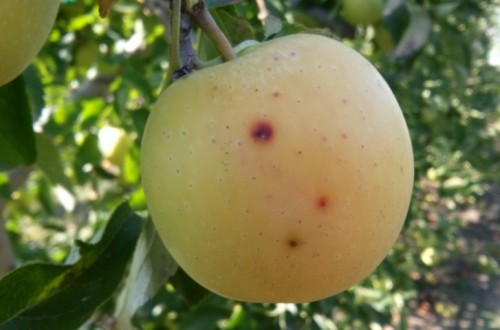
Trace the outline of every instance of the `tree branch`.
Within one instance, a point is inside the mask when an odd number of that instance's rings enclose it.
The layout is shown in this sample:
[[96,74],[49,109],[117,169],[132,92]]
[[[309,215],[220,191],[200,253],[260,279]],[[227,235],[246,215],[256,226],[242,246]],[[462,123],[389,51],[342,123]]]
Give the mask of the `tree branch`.
[[225,61],[229,61],[235,59],[236,55],[229,41],[225,35],[218,26],[210,13],[207,8],[204,1],[201,0],[197,3],[196,3],[188,13],[195,24],[201,29],[210,37],[222,55]]

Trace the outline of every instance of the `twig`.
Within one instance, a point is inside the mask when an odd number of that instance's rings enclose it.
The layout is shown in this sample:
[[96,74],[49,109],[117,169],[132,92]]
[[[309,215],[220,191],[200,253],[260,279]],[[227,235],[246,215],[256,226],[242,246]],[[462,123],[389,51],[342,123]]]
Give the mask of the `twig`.
[[236,55],[229,41],[225,35],[218,26],[208,10],[203,0],[201,0],[195,4],[188,13],[195,24],[206,33],[209,37],[214,43],[222,55],[225,61],[229,61],[235,59]]
[[259,8],[258,19],[262,22],[264,23],[269,14],[267,7],[265,3],[265,0],[256,0],[258,8]]

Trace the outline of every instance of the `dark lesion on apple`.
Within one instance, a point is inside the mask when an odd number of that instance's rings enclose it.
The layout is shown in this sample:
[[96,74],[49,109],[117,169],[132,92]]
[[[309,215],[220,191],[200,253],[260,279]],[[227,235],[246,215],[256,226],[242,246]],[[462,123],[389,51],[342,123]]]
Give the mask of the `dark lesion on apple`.
[[273,138],[274,134],[274,129],[271,123],[266,121],[260,121],[253,125],[251,131],[251,135],[252,139],[256,142],[262,143],[266,143],[270,142]]

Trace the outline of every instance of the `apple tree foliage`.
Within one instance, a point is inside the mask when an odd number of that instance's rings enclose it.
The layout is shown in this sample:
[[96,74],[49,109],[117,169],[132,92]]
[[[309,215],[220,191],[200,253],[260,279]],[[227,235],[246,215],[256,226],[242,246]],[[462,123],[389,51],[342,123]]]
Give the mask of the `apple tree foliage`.
[[[64,0],[46,45],[22,75],[0,89],[0,292],[0,329],[133,329],[350,329],[389,325],[403,327],[418,296],[416,281],[432,281],[432,268],[465,252],[455,238],[460,225],[455,210],[478,202],[485,183],[500,181],[500,56],[494,35],[500,24],[499,0],[386,0],[381,20],[372,25],[351,25],[343,20],[340,0],[266,0],[269,16],[261,22],[256,1],[206,0],[213,17],[234,46],[248,39],[264,40],[307,30],[336,37],[363,54],[381,71],[399,100],[410,129],[415,155],[415,187],[413,200],[402,235],[386,259],[367,280],[335,297],[308,304],[250,304],[231,301],[211,293],[200,287],[172,262],[147,218],[147,209],[140,181],[140,142],[148,113],[162,89],[168,65],[169,44],[164,12],[158,9],[169,1],[121,0],[114,3],[106,18],[100,18],[98,0]],[[195,30],[192,39],[201,61],[217,60],[220,55],[207,35]],[[500,274],[500,266],[490,259],[488,275]],[[101,1],[101,8],[112,1]]]

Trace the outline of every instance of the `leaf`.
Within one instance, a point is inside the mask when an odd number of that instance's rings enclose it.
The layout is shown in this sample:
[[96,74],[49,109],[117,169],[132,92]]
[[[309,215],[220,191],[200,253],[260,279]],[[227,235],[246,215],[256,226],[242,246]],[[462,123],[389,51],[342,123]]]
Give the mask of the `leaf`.
[[100,17],[104,18],[107,17],[112,7],[118,0],[98,0],[99,9],[99,13]]
[[15,80],[4,86],[0,87],[0,171],[10,170],[18,166],[31,164],[35,161],[36,153],[34,133],[32,127],[32,119],[24,82],[22,77],[17,77]]
[[84,170],[84,168],[87,164],[91,164],[95,168],[100,162],[102,157],[98,147],[98,136],[95,134],[89,133],[85,138],[82,144],[79,148],[76,154],[74,164],[75,173],[77,178],[78,182],[82,183],[86,181],[89,177],[89,173]]
[[207,0],[205,1],[207,8],[212,8],[226,6],[242,2],[242,0]]
[[142,138],[147,120],[149,116],[150,111],[145,109],[141,109],[134,111],[130,112],[131,118],[133,122],[135,130],[138,136],[136,140],[138,144],[138,147],[140,147],[140,141],[142,141]]
[[202,286],[195,281],[180,267],[175,274],[175,275],[170,278],[170,282],[174,287],[177,293],[181,295],[182,297],[188,304],[192,306],[197,304],[211,292]]
[[38,157],[37,158],[36,163],[40,169],[44,172],[52,184],[56,185],[60,185],[70,192],[72,191],[72,184],[68,177],[65,174],[60,154],[53,142],[49,137],[43,134],[36,134],[36,148]]
[[440,32],[441,40],[442,47],[441,47],[443,55],[446,56],[447,60],[451,63],[453,63],[453,66],[457,73],[462,75],[465,77],[469,75],[469,70],[472,65],[472,57],[470,51],[469,45],[460,38],[461,32],[450,26],[443,25]]
[[282,21],[278,18],[272,15],[269,15],[264,19],[265,37],[267,39],[273,35],[277,34],[282,30],[283,26]]
[[245,18],[237,16],[236,13],[227,9],[215,9],[210,11],[214,17],[215,21],[233,45],[238,44],[246,40],[255,38],[255,34],[251,25]]
[[117,319],[118,329],[132,329],[131,319],[138,308],[146,302],[167,282],[168,278],[176,272],[178,267],[174,260],[166,249],[159,237],[152,221],[148,220],[144,230],[138,242],[133,258],[130,271],[125,285],[120,294],[115,312],[115,318]]
[[377,25],[382,25],[389,31],[392,41],[397,42],[402,38],[403,34],[409,26],[410,20],[410,12],[408,6],[404,0],[388,0],[384,7],[383,14],[383,20]]
[[80,244],[80,251],[81,257],[74,265],[32,264],[19,268],[0,280],[0,329],[5,330],[17,329],[58,330],[76,329],[90,317],[98,307],[111,297],[120,283],[139,236],[142,223],[141,218],[134,213],[127,204],[122,204],[112,215],[99,242],[95,244]]
[[[0,201],[1,203],[1,198],[9,199],[10,198],[11,190],[9,180],[7,174],[3,173],[0,172]],[[0,208],[0,214],[2,211],[0,206]]]
[[409,25],[395,49],[388,57],[394,60],[395,59],[404,58],[413,55],[425,45],[431,30],[431,20],[427,12],[423,7],[416,5],[410,5],[409,9],[410,11],[410,21]]
[[10,273],[0,280],[0,325],[17,314],[27,306],[34,304],[45,296],[44,289],[49,287],[48,283],[53,283],[65,273],[71,269],[71,266],[67,265],[37,264],[29,264]]
[[26,90],[28,96],[32,106],[34,115],[34,121],[36,122],[37,118],[39,118],[45,106],[44,93],[43,85],[40,79],[34,66],[30,64],[24,71],[22,75],[25,82]]
[[460,6],[461,2],[460,1],[456,1],[454,2],[450,2],[439,4],[434,5],[431,9],[433,14],[439,17],[445,17],[451,14],[452,13]]

